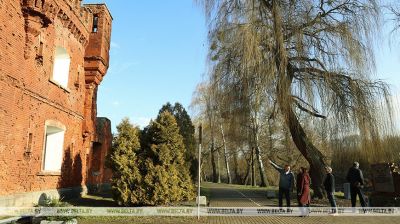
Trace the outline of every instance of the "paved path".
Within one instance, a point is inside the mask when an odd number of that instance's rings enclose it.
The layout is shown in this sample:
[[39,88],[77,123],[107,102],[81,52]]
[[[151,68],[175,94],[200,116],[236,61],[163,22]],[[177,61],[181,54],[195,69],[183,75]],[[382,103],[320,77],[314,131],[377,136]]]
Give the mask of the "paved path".
[[210,191],[209,206],[212,207],[253,207],[272,206],[272,200],[267,200],[266,195],[266,190],[242,189],[236,186],[231,186],[224,184],[216,184],[206,183],[205,185]]
[[[331,223],[352,224],[371,224],[380,223],[389,224],[393,223],[400,224],[400,216],[394,217],[351,217],[329,216],[292,217],[263,216],[253,217],[223,216],[218,217],[207,217],[207,223],[226,224],[237,224],[250,223],[254,224],[267,223],[288,224],[293,223],[293,224],[312,223],[326,223],[333,224]],[[205,183],[203,186],[208,189],[210,202],[209,207],[254,207],[277,206],[277,199],[266,199],[267,190],[256,188],[254,189],[245,189],[242,187],[223,184],[219,184]],[[291,200],[294,207],[296,205],[295,201]]]

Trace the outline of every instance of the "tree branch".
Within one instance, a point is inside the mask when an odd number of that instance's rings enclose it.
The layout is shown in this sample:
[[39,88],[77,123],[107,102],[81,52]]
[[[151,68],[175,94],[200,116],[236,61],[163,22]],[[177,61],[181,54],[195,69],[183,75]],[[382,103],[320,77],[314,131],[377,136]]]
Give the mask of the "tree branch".
[[342,8],[345,8],[350,11],[350,9],[346,7],[344,7],[350,3],[346,2],[345,2],[334,7],[326,11],[322,7],[323,3],[321,0],[320,6],[321,12],[318,13],[313,19],[306,23],[304,23],[299,26],[294,28],[293,31],[285,35],[285,39],[288,39],[292,37],[296,32],[301,31],[306,28],[314,26],[316,24],[325,17],[330,16],[331,13],[332,15],[336,11]]
[[[323,115],[319,114],[319,112],[309,104],[303,100],[296,96],[292,96],[297,107],[301,110],[315,117],[326,119],[327,117]],[[313,110],[313,111],[310,110],[302,106],[299,102],[299,101],[305,104]]]
[[320,60],[316,58],[300,57],[292,57],[288,59],[290,60],[288,61],[300,61],[311,62],[315,62],[325,71],[327,71],[326,67],[324,65]]

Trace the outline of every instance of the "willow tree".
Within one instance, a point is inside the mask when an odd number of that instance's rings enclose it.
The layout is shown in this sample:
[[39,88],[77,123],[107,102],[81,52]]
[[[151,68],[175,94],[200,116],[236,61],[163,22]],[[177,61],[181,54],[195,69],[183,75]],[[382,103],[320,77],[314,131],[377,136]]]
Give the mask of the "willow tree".
[[377,101],[385,105],[389,104],[388,91],[386,84],[380,81],[374,81],[370,78],[374,71],[374,57],[371,47],[379,26],[380,14],[377,0],[206,0],[202,0],[210,26],[210,64],[213,69],[210,73],[212,82],[216,83],[224,89],[229,89],[248,81],[262,83],[262,92],[272,97],[274,106],[273,114],[281,116],[297,148],[309,163],[314,192],[318,197],[322,197],[321,185],[324,175],[325,158],[309,138],[299,119],[299,113],[307,113],[311,119],[326,119],[333,123],[332,127],[339,127],[347,131],[357,131],[366,138],[378,137],[379,129],[377,114],[378,109]]
[[393,31],[399,31],[400,29],[400,4],[399,3],[395,4],[392,4],[387,7],[392,15],[392,19],[394,23],[394,26]]

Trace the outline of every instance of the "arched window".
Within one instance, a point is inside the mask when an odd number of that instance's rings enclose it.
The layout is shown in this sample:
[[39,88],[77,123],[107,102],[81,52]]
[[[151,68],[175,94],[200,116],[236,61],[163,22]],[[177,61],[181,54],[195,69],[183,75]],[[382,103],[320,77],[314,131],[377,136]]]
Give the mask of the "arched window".
[[64,134],[66,129],[64,125],[56,121],[48,120],[45,124],[45,135],[44,150],[43,171],[61,171],[63,152],[64,138]]
[[53,73],[52,80],[58,84],[65,88],[67,88],[68,84],[69,73],[70,61],[71,60],[69,55],[65,49],[61,47],[56,47],[55,57],[54,60]]

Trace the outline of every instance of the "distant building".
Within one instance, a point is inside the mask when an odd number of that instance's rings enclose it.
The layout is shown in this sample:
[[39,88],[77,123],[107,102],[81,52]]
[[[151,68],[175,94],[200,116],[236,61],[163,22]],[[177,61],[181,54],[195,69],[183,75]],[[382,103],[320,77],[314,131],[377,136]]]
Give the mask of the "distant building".
[[110,179],[111,173],[104,167],[105,157],[111,145],[111,124],[107,118],[97,118],[96,104],[98,86],[109,68],[109,55],[112,17],[105,4],[92,4],[82,5],[80,0],[0,0],[0,202],[0,206],[16,206],[37,203],[41,194],[70,196],[84,194],[89,190],[97,191]]

